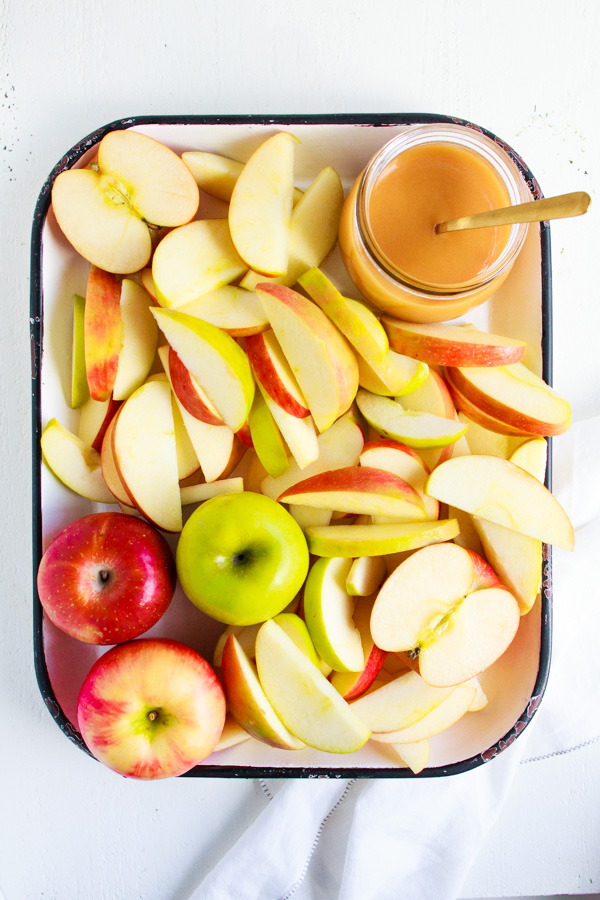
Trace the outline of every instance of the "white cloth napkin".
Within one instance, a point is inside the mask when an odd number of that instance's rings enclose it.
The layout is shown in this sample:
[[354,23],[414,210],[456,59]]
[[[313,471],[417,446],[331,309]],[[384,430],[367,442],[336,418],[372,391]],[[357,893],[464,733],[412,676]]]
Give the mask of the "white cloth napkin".
[[596,460],[600,437],[600,416],[577,423],[554,443],[554,493],[570,515],[576,530],[575,554],[554,550],[554,635],[551,674],[542,705],[531,724],[508,750],[473,771],[447,778],[377,779],[354,782],[317,779],[262,783],[272,800],[244,835],[197,888],[190,900],[381,900],[451,900],[457,896],[485,836],[499,814],[519,762],[572,751],[600,737],[600,659],[597,653],[597,636],[600,630],[600,595],[595,585],[600,539],[600,466]]

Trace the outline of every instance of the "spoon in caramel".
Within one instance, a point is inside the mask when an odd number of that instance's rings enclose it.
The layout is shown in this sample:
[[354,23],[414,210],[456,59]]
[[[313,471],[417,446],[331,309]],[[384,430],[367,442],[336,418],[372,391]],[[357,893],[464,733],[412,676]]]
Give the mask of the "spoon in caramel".
[[462,217],[445,222],[437,224],[434,230],[436,234],[477,228],[543,221],[582,215],[588,210],[591,202],[590,196],[585,192],[573,192],[552,197]]

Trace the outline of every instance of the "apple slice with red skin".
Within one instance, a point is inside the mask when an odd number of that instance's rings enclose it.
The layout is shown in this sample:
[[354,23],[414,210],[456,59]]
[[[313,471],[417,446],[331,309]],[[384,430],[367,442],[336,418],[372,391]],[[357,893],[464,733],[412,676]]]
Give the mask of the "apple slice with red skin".
[[249,449],[254,449],[254,447],[251,434],[248,419],[239,430],[235,432],[236,436],[243,445]]
[[107,486],[118,502],[122,505],[132,508],[132,502],[123,485],[115,463],[112,448],[112,434],[114,427],[114,418],[110,423],[105,433],[100,454],[102,474]]
[[448,374],[447,383],[457,410],[464,415],[459,420],[468,425],[471,420],[482,428],[506,437],[527,437],[531,434],[521,428],[515,427],[483,411],[464,394],[459,390],[450,376]]
[[343,672],[335,671],[331,677],[331,683],[347,701],[356,699],[366,692],[373,683],[378,675],[388,654],[375,645],[370,632],[370,618],[375,597],[361,597],[357,602],[354,610],[353,619],[356,628],[360,635],[364,661],[362,670],[357,672]]
[[486,367],[458,367],[448,370],[448,378],[454,387],[486,416],[494,418],[514,429],[530,434],[545,436],[562,434],[569,429],[571,422],[571,412],[569,404],[541,379],[520,362],[506,366]]
[[79,438],[87,445],[100,453],[103,443],[104,437],[109,425],[119,409],[122,401],[117,401],[111,395],[107,400],[100,401],[89,398],[81,408],[78,432]]
[[464,327],[444,323],[432,324],[419,324],[398,320],[388,316],[383,316],[381,321],[388,335],[391,348],[398,352],[432,365],[453,366],[499,366],[519,362],[525,355],[527,347],[525,342]]
[[116,378],[122,345],[122,324],[120,303],[121,291],[121,281],[114,275],[92,265],[87,285],[84,314],[84,334],[86,371],[90,397],[95,400],[104,401],[111,396]]
[[424,503],[416,490],[404,480],[393,474],[382,470],[363,466],[353,466],[329,471],[311,477],[295,485],[279,496],[279,502],[299,504],[351,513],[377,515],[387,515],[414,522],[422,521],[426,517]]
[[529,440],[531,436],[501,434],[477,423],[461,410],[458,414],[458,419],[468,425],[465,437],[472,455],[487,455],[498,456],[502,458],[509,458],[512,454],[525,440]]
[[60,630],[85,643],[103,645],[126,642],[141,635],[158,622],[169,606],[176,588],[176,573],[173,555],[164,537],[142,519],[111,512],[86,516],[71,523],[52,541],[42,557],[37,576],[38,593],[46,615]]
[[245,346],[249,361],[256,378],[275,403],[291,415],[300,418],[309,416],[310,412],[296,380],[277,340],[273,331],[269,329],[263,333],[248,337],[245,342]]
[[77,713],[79,728],[86,744],[94,756],[110,768],[130,778],[155,779],[180,775],[197,765],[213,751],[223,730],[226,712],[223,690],[212,668],[196,651],[181,643],[166,639],[142,639],[113,647],[96,661],[85,680],[78,698]]
[[185,409],[195,418],[208,424],[215,425],[225,425],[224,421],[194,377],[181,361],[174,349],[170,346],[168,356],[170,379],[173,390],[176,396]]
[[229,711],[239,724],[253,737],[273,747],[289,750],[301,750],[306,745],[287,730],[275,712],[260,684],[255,667],[247,656],[234,635],[230,633],[223,649],[221,664],[222,680]]
[[388,439],[372,441],[366,443],[361,454],[360,465],[384,470],[396,475],[412,485],[422,498],[425,506],[427,520],[436,520],[439,516],[439,503],[433,498],[427,496],[424,492],[425,484],[430,472],[418,453],[413,449],[402,443]]

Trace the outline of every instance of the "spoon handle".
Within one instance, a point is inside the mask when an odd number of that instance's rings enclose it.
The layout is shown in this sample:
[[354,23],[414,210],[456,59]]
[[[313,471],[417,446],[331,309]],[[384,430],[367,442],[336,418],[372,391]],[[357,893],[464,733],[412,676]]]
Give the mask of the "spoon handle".
[[586,212],[592,200],[587,192],[574,192],[543,199],[454,219],[435,226],[435,233],[441,234],[446,232],[494,226],[543,221],[581,215]]

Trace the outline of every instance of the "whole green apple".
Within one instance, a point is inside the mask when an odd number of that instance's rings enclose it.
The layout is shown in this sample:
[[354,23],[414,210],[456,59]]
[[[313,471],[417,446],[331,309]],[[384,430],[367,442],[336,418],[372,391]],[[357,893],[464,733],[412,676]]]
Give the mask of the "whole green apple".
[[246,625],[264,621],[280,613],[300,589],[307,575],[309,559],[307,544],[301,529],[284,507],[268,497],[252,492],[243,492],[212,498],[195,511],[184,526],[178,544],[176,558],[178,575],[184,592],[197,607],[212,617],[227,624]]

